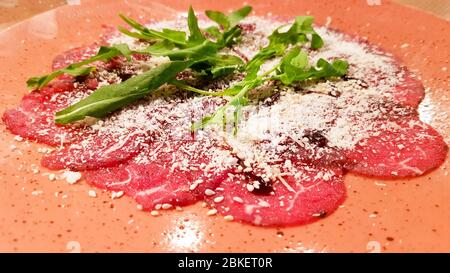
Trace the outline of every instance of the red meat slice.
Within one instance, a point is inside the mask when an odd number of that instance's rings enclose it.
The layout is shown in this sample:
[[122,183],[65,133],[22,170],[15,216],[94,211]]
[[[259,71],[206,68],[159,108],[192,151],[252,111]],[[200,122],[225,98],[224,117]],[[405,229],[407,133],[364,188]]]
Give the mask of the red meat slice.
[[85,139],[77,143],[74,143],[43,157],[41,163],[43,166],[53,170],[68,169],[79,171],[84,170],[113,166],[130,159],[139,152],[142,146],[147,140],[146,134],[139,131],[133,131],[131,128],[128,133],[120,132],[118,135],[111,132],[104,134],[93,133]]
[[7,127],[12,133],[23,137],[30,140],[35,140],[39,142],[54,146],[61,145],[70,142],[79,137],[77,128],[67,128],[60,126],[54,125],[53,117],[50,115],[35,115],[31,112],[29,112],[19,107],[19,108],[7,110],[3,116],[3,120]]
[[349,164],[348,169],[356,173],[371,176],[383,177],[387,178],[416,176],[421,175],[441,165],[445,159],[448,149],[442,137],[430,126],[422,122],[416,117],[409,118],[395,121],[397,128],[387,128],[380,123],[377,131],[372,133],[373,136],[363,140],[352,150],[347,153],[348,160]]
[[340,204],[344,201],[346,192],[341,169],[337,168],[332,169],[330,168],[316,167],[305,165],[297,165],[296,168],[302,175],[298,178],[287,176],[283,177],[283,181],[278,179],[273,184],[273,192],[262,194],[256,194],[248,190],[247,185],[252,182],[251,176],[240,174],[226,180],[216,190],[216,194],[207,198],[208,202],[222,214],[231,216],[236,220],[256,225],[267,226],[284,226],[304,224],[312,222],[336,210]]
[[39,91],[34,91],[24,96],[19,107],[7,110],[2,117],[7,128],[12,132],[25,138],[32,140],[36,140],[40,142],[55,146],[64,144],[80,138],[86,132],[81,132],[81,128],[72,126],[62,126],[54,123],[54,116],[55,112],[66,107],[70,104],[70,93],[81,95],[88,91],[81,85],[74,91],[74,84],[72,79],[67,77],[61,77],[46,87]]
[[[170,151],[164,151],[168,148],[167,143],[156,143],[142,154],[146,156],[153,152],[155,156],[150,156],[151,160],[147,159],[143,160],[138,157],[134,160],[116,167],[106,168],[85,172],[85,177],[88,182],[100,188],[115,191],[123,191],[128,195],[134,197],[138,203],[142,205],[144,210],[151,210],[165,204],[175,206],[192,204],[202,197],[206,189],[215,189],[227,176],[231,168],[227,169],[220,169],[215,166],[209,170],[207,166],[213,161],[213,156],[203,144],[198,142],[182,141],[170,143]],[[188,162],[190,167],[186,169],[179,165],[183,162]],[[177,162],[177,167],[172,163]],[[215,149],[221,149],[217,147]]]
[[408,106],[416,108],[423,99],[425,94],[424,88],[422,84],[411,72],[406,69],[408,68],[402,68],[400,75],[401,75],[402,83],[396,86],[394,90],[393,89],[391,93],[393,97],[393,100],[399,103],[404,106]]
[[[24,96],[20,106],[14,109],[6,110],[2,118],[8,129],[12,132],[25,138],[54,146],[59,146],[79,140],[90,132],[78,127],[69,125],[63,126],[54,123],[54,117],[56,112],[65,108],[72,104],[74,98],[80,98],[85,96],[97,88],[98,84],[98,80],[92,76],[76,80],[72,76],[66,75],[62,75],[40,90],[36,90]],[[88,58],[96,54],[99,46],[96,43],[90,46],[72,49],[56,57],[53,63],[53,69],[60,69],[72,63],[78,62]],[[92,64],[107,69],[117,69],[121,67],[123,63],[123,58],[115,58],[108,63],[98,62]]]

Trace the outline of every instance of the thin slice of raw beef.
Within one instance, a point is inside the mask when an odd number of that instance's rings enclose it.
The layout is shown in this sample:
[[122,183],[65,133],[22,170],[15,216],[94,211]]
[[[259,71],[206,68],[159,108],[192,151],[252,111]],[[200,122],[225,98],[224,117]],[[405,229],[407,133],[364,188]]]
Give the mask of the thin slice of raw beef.
[[406,67],[402,67],[399,74],[401,78],[402,82],[399,84],[390,92],[393,98],[393,100],[399,103],[404,106],[408,106],[416,108],[423,99],[425,94],[424,87],[418,78],[412,74]]
[[393,125],[385,121],[380,121],[379,125],[369,138],[363,140],[353,149],[346,153],[348,160],[348,169],[356,173],[372,176],[388,178],[418,176],[438,167],[445,159],[447,152],[447,146],[440,135],[430,126],[419,120],[417,116],[396,120]]
[[[47,86],[39,90],[34,90],[23,97],[21,104],[17,108],[6,110],[2,118],[8,129],[17,134],[25,138],[54,146],[60,146],[82,140],[86,135],[92,133],[88,128],[83,130],[84,126],[62,125],[55,124],[54,117],[56,112],[65,108],[77,101],[85,97],[98,87],[100,74],[93,73],[87,77],[81,77],[75,78],[68,75],[62,75],[48,84]],[[99,46],[95,44],[87,47],[75,48],[57,56],[54,60],[52,68],[55,70],[65,67],[70,64],[84,60],[96,54]],[[126,59],[117,57],[106,63],[98,62],[91,64],[105,70],[116,70],[120,71]],[[109,83],[115,83],[118,79],[111,79]]]
[[36,140],[40,142],[55,146],[60,145],[77,140],[87,132],[82,132],[81,127],[71,126],[62,126],[54,123],[54,113],[70,105],[70,101],[78,96],[82,96],[89,90],[83,85],[79,85],[75,90],[73,77],[61,77],[50,84],[46,87],[38,91],[34,91],[24,96],[20,105],[16,108],[5,111],[3,119],[7,128],[16,134],[31,140]]
[[341,169],[337,168],[327,168],[297,164],[295,167],[301,176],[295,177],[286,175],[276,180],[269,191],[260,189],[264,186],[261,180],[255,185],[255,177],[244,174],[238,174],[225,180],[216,190],[214,195],[207,197],[208,202],[223,215],[230,215],[235,220],[262,226],[283,226],[304,224],[312,222],[336,210],[340,204],[344,201],[346,192]]
[[126,132],[122,131],[118,133],[111,132],[103,133],[96,132],[91,134],[84,139],[66,146],[47,155],[42,158],[41,164],[46,167],[52,170],[69,169],[76,171],[86,170],[99,168],[113,166],[131,159],[134,155],[138,154],[143,145],[146,145],[148,138],[145,132],[131,129]]
[[[105,168],[85,172],[85,177],[88,182],[100,188],[115,191],[123,191],[128,195],[134,197],[139,204],[146,210],[156,209],[163,205],[171,207],[192,204],[204,196],[204,192],[208,189],[213,190],[226,178],[228,173],[234,168],[235,159],[229,156],[227,152],[219,147],[208,146],[200,141],[174,141],[172,142],[157,142],[144,151],[133,160],[115,167]],[[229,160],[228,166],[224,168],[223,160]],[[214,164],[215,160],[222,160],[221,164]]]

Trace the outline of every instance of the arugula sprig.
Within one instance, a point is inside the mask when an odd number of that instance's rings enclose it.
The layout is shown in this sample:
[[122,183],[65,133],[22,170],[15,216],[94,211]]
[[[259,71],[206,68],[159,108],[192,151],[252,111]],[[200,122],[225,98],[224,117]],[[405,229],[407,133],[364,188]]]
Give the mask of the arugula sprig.
[[239,22],[241,21],[251,13],[253,7],[245,6],[238,10],[232,12],[228,15],[218,11],[209,10],[205,11],[205,15],[210,19],[215,22],[221,27],[222,31],[217,27],[213,26],[208,28],[204,30],[217,39],[217,43],[223,47],[230,46],[238,42],[238,38],[241,34],[241,30],[238,26]]
[[128,60],[132,53],[126,44],[118,44],[111,46],[102,46],[96,55],[90,58],[80,62],[72,64],[62,69],[54,71],[50,74],[42,76],[37,77],[33,77],[27,80],[27,85],[29,89],[33,88],[40,89],[44,87],[51,81],[57,77],[63,74],[68,74],[74,76],[81,76],[86,75],[90,73],[97,68],[94,66],[85,66],[97,61],[102,61],[107,62],[113,58],[121,55],[127,57]]
[[192,57],[192,52],[199,52],[198,47],[205,47],[209,51],[217,52],[218,48],[213,42],[206,39],[202,33],[198,25],[198,21],[191,6],[189,9],[187,21],[188,22],[189,36],[183,31],[174,30],[165,28],[161,31],[150,29],[130,18],[122,14],[119,16],[136,31],[131,31],[119,26],[118,29],[124,34],[132,37],[149,41],[153,44],[139,53],[163,56],[167,56],[172,59],[182,59],[188,57]]
[[[220,53],[221,49],[231,46],[239,41],[241,29],[237,24],[251,12],[251,7],[247,6],[227,15],[217,11],[205,11],[207,16],[219,25],[202,30],[198,27],[198,21],[191,6],[187,17],[189,33],[177,30],[165,29],[161,31],[149,29],[131,18],[120,15],[124,22],[131,26],[132,31],[119,26],[121,32],[137,39],[150,41],[150,45],[146,48],[138,51],[130,50],[126,44],[114,45],[110,47],[101,47],[98,54],[84,61],[74,64],[45,76],[32,78],[28,81],[29,87],[41,88],[60,75],[65,73],[75,76],[85,75],[96,69],[88,65],[96,61],[108,61],[112,58],[122,55],[129,59],[131,55],[136,53],[157,56],[167,56],[170,61],[144,73],[133,77],[121,83],[101,87],[88,97],[69,107],[56,113],[55,122],[64,124],[82,119],[87,116],[100,118],[137,100],[142,98],[166,84],[172,84],[179,88],[203,95],[229,97],[228,103],[220,108],[213,114],[192,125],[193,130],[203,128],[208,124],[218,122],[226,123],[229,108],[233,107],[233,118],[236,132],[239,119],[243,107],[249,103],[248,93],[270,80],[279,81],[285,85],[290,85],[300,81],[324,79],[343,76],[347,73],[348,63],[341,60],[335,60],[330,63],[323,59],[319,59],[314,67],[309,64],[307,52],[302,49],[308,42],[311,49],[317,49],[323,46],[323,41],[313,28],[313,16],[299,16],[286,31],[282,31],[283,26],[275,30],[269,37],[269,45],[260,50],[246,65],[238,56]],[[225,90],[216,92],[204,91],[188,85],[183,81],[176,79],[176,75],[189,68],[200,77],[218,78],[229,74],[239,69],[246,74],[244,79]],[[275,57],[282,57],[279,63],[261,75],[258,74],[266,61]],[[215,39],[211,40],[204,33],[208,33]]]
[[323,45],[323,40],[315,31],[312,26],[314,19],[312,16],[297,16],[294,22],[287,31],[283,32],[279,31],[287,26],[282,26],[278,28],[268,37],[269,41],[269,44],[258,52],[246,65],[245,70],[249,73],[256,73],[264,62],[274,57],[281,56],[284,54],[290,45],[304,44],[310,41],[310,47],[313,49],[320,49]]
[[191,6],[187,15],[189,34],[188,39],[185,32],[167,29],[159,31],[149,29],[130,18],[121,15],[122,19],[136,31],[129,31],[120,27],[120,31],[135,38],[149,40],[152,44],[142,51],[133,51],[121,44],[116,50],[113,46],[109,53],[105,50],[100,50],[97,55],[85,61],[74,64],[56,73],[46,76],[46,81],[42,85],[47,84],[52,79],[67,71],[73,72],[73,68],[81,67],[93,61],[102,60],[106,61],[113,57],[121,54],[127,57],[135,53],[169,57],[170,61],[140,75],[131,78],[121,83],[101,87],[88,97],[65,109],[56,113],[55,122],[63,124],[82,119],[87,116],[100,118],[122,107],[142,98],[165,84],[172,84],[191,91],[196,89],[176,80],[176,75],[186,69],[190,68],[197,71],[199,75],[215,78],[231,73],[239,66],[243,65],[243,61],[237,56],[225,54],[219,54],[219,50],[225,45],[207,39],[200,30],[197,18]]
[[330,63],[321,58],[317,62],[315,67],[309,65],[307,52],[302,51],[300,47],[294,47],[283,57],[276,72],[278,73],[270,79],[281,81],[284,85],[290,85],[295,82],[310,80],[317,80],[326,78],[341,77],[347,73],[348,63],[342,60],[334,60]]
[[206,16],[223,28],[226,32],[227,31],[233,28],[238,25],[238,23],[248,16],[252,10],[252,6],[244,6],[244,7],[238,10],[231,12],[228,16],[223,13],[219,11],[207,10],[205,12]]
[[126,35],[137,39],[144,40],[151,42],[159,41],[161,40],[165,41],[169,41],[180,46],[185,46],[187,43],[186,37],[186,33],[182,31],[178,31],[169,29],[164,29],[160,31],[149,29],[143,25],[139,23],[133,19],[122,14],[119,14],[120,18],[131,27],[135,31],[131,31],[121,26],[117,26],[119,31]]
[[[192,124],[192,131],[204,128],[208,124],[227,121],[226,112],[230,107],[234,107],[232,120],[234,124],[234,133],[236,133],[240,114],[243,106],[247,105],[249,101],[248,96],[249,91],[265,83],[270,80],[277,80],[286,85],[290,85],[296,82],[310,80],[317,80],[343,76],[347,73],[348,63],[342,60],[334,60],[331,64],[322,58],[318,60],[315,67],[308,64],[308,54],[298,46],[310,42],[310,49],[317,49],[322,47],[324,43],[322,39],[312,27],[314,18],[310,16],[298,16],[288,30],[284,32],[280,31],[283,26],[275,30],[268,38],[270,43],[258,52],[246,65],[244,69],[247,74],[244,80],[223,91],[223,95],[231,97],[228,103],[220,108],[213,114],[205,117],[201,120]],[[271,69],[259,76],[258,73],[262,65],[268,60],[279,56],[283,56],[280,62]],[[220,13],[212,13],[217,21],[223,24],[224,18]],[[297,45],[286,53],[286,50],[293,45]]]
[[[199,75],[215,78],[226,75],[230,73],[243,64],[241,59],[233,55],[217,55],[218,51],[230,43],[214,42],[205,38],[199,27],[197,18],[191,6],[188,15],[189,38],[184,31],[173,30],[165,28],[161,31],[150,29],[130,18],[122,14],[119,15],[125,23],[132,27],[132,31],[120,26],[118,28],[122,33],[137,39],[146,40],[152,43],[148,48],[140,51],[133,51],[125,44],[118,44],[110,46],[102,46],[96,55],[83,61],[69,65],[65,68],[54,71],[50,74],[31,78],[26,82],[29,89],[40,89],[44,87],[54,79],[63,74],[67,74],[73,76],[85,76],[97,69],[95,66],[87,66],[90,64],[99,61],[106,62],[117,56],[124,56],[129,60],[131,55],[136,53],[153,55],[158,56],[167,56],[172,60],[203,59],[203,64],[198,64],[192,68],[199,68]],[[249,13],[249,6],[231,14],[229,19],[233,27]],[[236,38],[236,33],[230,30],[233,37]],[[204,56],[210,56],[206,60]]]
[[[227,120],[226,115],[228,108],[234,107],[233,117],[234,131],[236,134],[239,114],[243,106],[247,105],[249,91],[261,85],[270,80],[277,80],[286,85],[290,85],[296,82],[310,80],[324,79],[343,76],[347,73],[348,63],[342,60],[334,60],[331,64],[322,58],[318,60],[315,67],[309,65],[307,52],[303,51],[300,46],[304,44],[309,43],[310,48],[314,50],[322,47],[324,43],[322,39],[313,28],[314,17],[310,16],[297,16],[291,26],[285,32],[281,31],[287,25],[277,28],[268,38],[270,43],[263,48],[245,65],[244,70],[247,74],[244,80],[234,85],[223,92],[224,95],[231,97],[228,103],[220,108],[213,114],[205,117],[200,121],[193,123],[192,128],[194,131],[202,128],[211,123],[223,122]],[[261,66],[268,60],[278,56],[283,56],[280,62],[271,69],[262,75],[258,76]],[[222,13],[212,13],[210,18],[212,17],[224,27],[226,27],[226,21]],[[294,47],[286,53],[290,45]]]
[[347,73],[348,63],[342,60],[335,60],[331,63],[321,58],[317,62],[315,67],[308,64],[308,54],[299,47],[293,47],[281,60],[281,61],[269,70],[259,76],[255,73],[248,74],[244,80],[234,85],[223,92],[224,95],[230,95],[231,97],[227,104],[221,107],[213,114],[205,117],[201,120],[192,124],[191,129],[194,131],[205,128],[208,124],[215,123],[225,123],[227,119],[226,115],[229,108],[234,106],[232,121],[234,124],[234,132],[236,135],[240,113],[245,105],[249,103],[248,95],[249,91],[260,86],[270,80],[278,80],[287,86],[300,81],[325,79],[341,77]]
[[[179,60],[188,57],[194,59],[209,56],[201,62],[197,62],[191,67],[194,71],[198,72],[197,75],[214,79],[228,75],[245,64],[242,59],[234,55],[217,53],[223,48],[228,47],[235,43],[241,34],[241,29],[236,25],[251,12],[252,8],[248,6],[233,12],[228,16],[218,11],[206,11],[205,14],[211,18],[215,18],[214,14],[221,14],[224,20],[212,20],[223,23],[223,32],[216,27],[206,28],[205,33],[214,29],[216,41],[212,41],[206,38],[198,26],[198,20],[192,8],[189,9],[188,16],[188,27],[190,35],[186,41],[181,39],[175,44],[172,39],[164,39],[161,34],[155,39],[154,35],[151,37],[157,41],[145,49],[141,53],[168,57],[172,60]],[[143,35],[156,32],[147,28],[129,18],[127,20],[130,24]],[[197,55],[190,54],[193,50]],[[168,32],[166,28],[162,31]]]
[[[323,59],[318,60],[316,67],[306,65],[299,60],[303,58],[302,54],[295,54],[296,50],[292,50],[287,58],[283,58],[283,61],[275,66],[270,70],[262,75],[248,78],[234,85],[230,88],[222,92],[223,95],[232,95],[228,103],[222,106],[213,114],[205,117],[201,120],[192,124],[191,129],[193,132],[204,128],[209,124],[222,122],[225,129],[227,118],[227,111],[230,107],[234,107],[233,115],[230,119],[234,125],[234,133],[236,133],[239,120],[240,113],[243,107],[247,105],[249,101],[248,96],[249,91],[254,89],[270,80],[279,80],[286,85],[290,85],[295,82],[310,80],[331,78],[344,76],[347,72],[348,63],[344,61],[337,60],[330,63]],[[269,75],[277,71],[278,74],[271,76]],[[197,90],[196,93],[202,93]],[[295,62],[300,61],[300,63]]]

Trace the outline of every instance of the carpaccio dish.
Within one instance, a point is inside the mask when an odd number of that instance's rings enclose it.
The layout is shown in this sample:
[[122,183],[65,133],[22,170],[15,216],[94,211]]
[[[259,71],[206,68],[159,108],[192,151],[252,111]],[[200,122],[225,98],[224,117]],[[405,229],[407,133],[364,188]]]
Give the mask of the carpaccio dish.
[[[442,138],[433,128],[419,120],[417,108],[424,96],[424,89],[420,81],[394,57],[360,39],[323,27],[316,27],[317,34],[323,39],[323,47],[311,49],[308,44],[301,46],[308,54],[309,64],[314,64],[321,58],[330,62],[338,58],[348,62],[348,71],[344,76],[330,79],[303,81],[288,85],[271,79],[249,92],[249,102],[241,108],[239,123],[231,129],[223,130],[223,124],[213,124],[193,132],[192,123],[212,114],[231,99],[226,96],[200,95],[169,84],[162,85],[158,90],[101,118],[86,118],[80,122],[63,125],[54,123],[55,113],[87,97],[100,87],[121,83],[161,65],[170,59],[165,56],[133,54],[130,61],[123,57],[115,57],[105,62],[99,61],[92,64],[97,68],[84,76],[61,75],[44,87],[26,94],[19,106],[4,113],[3,120],[11,133],[54,147],[42,158],[42,165],[51,170],[64,170],[68,173],[79,174],[89,183],[101,189],[123,193],[135,199],[139,207],[156,215],[158,210],[188,205],[204,200],[209,206],[208,215],[221,214],[225,219],[265,226],[281,226],[307,224],[330,214],[344,202],[346,194],[344,175],[347,171],[363,175],[389,179],[419,176],[439,166],[446,157],[447,147]],[[275,28],[285,25],[287,21],[264,17],[249,16],[236,25],[241,32],[240,41],[220,51],[240,57],[246,64],[269,43],[268,37]],[[150,43],[141,39],[135,39],[112,30],[96,44],[70,50],[56,57],[53,62],[53,71],[95,56],[101,46],[124,43],[134,50],[144,49]],[[177,74],[177,79],[182,80],[199,89],[211,92],[225,90],[246,77],[245,71],[237,70],[226,76],[208,80],[197,78],[189,69]],[[185,17],[180,15],[178,19],[147,24],[148,28],[159,30],[166,28],[188,30]],[[261,71],[267,71],[270,65],[280,60],[281,56],[275,56],[261,66]],[[198,22],[203,30],[213,22],[202,19]]]

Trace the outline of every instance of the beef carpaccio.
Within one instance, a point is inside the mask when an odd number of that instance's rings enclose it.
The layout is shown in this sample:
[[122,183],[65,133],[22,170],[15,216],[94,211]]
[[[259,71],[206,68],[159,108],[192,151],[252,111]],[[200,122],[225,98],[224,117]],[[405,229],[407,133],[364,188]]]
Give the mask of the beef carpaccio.
[[[25,138],[52,146],[53,150],[42,159],[42,165],[51,170],[68,170],[82,173],[87,182],[99,188],[116,192],[121,191],[135,199],[144,210],[154,211],[192,204],[203,200],[209,205],[208,215],[221,214],[225,219],[266,226],[283,226],[309,223],[330,214],[344,202],[346,194],[344,174],[348,171],[363,175],[390,179],[423,175],[442,164],[446,156],[447,147],[439,133],[418,118],[417,108],[424,95],[424,89],[420,81],[394,57],[360,39],[318,26],[317,31],[324,41],[324,46],[316,51],[306,48],[313,64],[320,58],[330,61],[340,57],[349,63],[348,74],[339,79],[303,82],[290,86],[285,86],[275,81],[269,81],[253,90],[250,103],[242,108],[240,121],[236,128],[222,130],[222,125],[210,126],[192,133],[191,124],[212,113],[227,102],[227,97],[202,96],[167,85],[162,86],[163,92],[156,92],[101,119],[88,118],[70,125],[55,124],[54,117],[56,112],[86,97],[100,87],[125,81],[165,62],[167,57],[133,55],[131,61],[117,57],[105,63],[96,62],[97,69],[88,75],[76,77],[62,75],[40,90],[35,90],[25,96],[19,106],[4,113],[3,120],[10,131]],[[224,50],[245,60],[251,59],[261,47],[267,45],[271,31],[285,22],[259,17],[250,17],[241,22],[242,41]],[[74,49],[55,57],[52,69],[59,69],[97,54],[99,44]],[[184,72],[177,76],[204,90],[222,90],[243,78],[242,73],[235,73],[226,77],[206,82],[193,78],[191,74]],[[133,49],[145,48],[146,43],[117,33],[108,34],[107,44],[126,43]],[[185,19],[156,22],[150,26],[156,29],[168,28],[187,29]],[[201,20],[200,25],[211,24]]]

